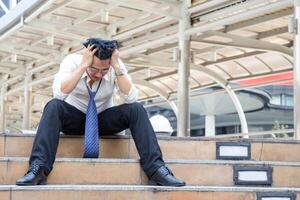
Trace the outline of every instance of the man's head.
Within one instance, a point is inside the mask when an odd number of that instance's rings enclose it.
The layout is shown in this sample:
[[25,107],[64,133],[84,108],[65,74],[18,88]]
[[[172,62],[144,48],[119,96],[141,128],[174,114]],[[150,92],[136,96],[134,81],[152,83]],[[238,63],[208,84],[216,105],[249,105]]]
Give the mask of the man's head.
[[117,41],[115,40],[103,40],[99,38],[90,38],[83,42],[83,44],[86,48],[89,45],[94,45],[94,49],[95,48],[99,49],[95,52],[95,56],[100,59],[103,60],[110,59],[114,50],[119,48],[119,45]]
[[108,71],[110,67],[110,59],[114,50],[119,48],[118,42],[114,40],[104,40],[97,38],[89,38],[82,44],[86,47],[93,45],[93,49],[95,48],[99,49],[95,52],[92,65],[87,70],[88,74],[93,81],[97,81],[101,79]]

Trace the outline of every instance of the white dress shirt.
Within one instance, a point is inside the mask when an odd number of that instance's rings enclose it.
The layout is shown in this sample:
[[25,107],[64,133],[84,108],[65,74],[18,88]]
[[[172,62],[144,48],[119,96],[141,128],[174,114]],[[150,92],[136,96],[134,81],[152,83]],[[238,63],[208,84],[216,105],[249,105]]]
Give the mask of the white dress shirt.
[[[76,86],[70,94],[66,94],[61,91],[61,81],[67,76],[74,70],[78,67],[82,59],[82,55],[76,54],[70,54],[63,59],[62,63],[61,61],[59,72],[55,75],[53,85],[53,93],[54,97],[65,101],[78,109],[83,112],[86,113],[87,106],[89,101],[89,96],[87,86],[90,78],[85,72]],[[138,100],[138,93],[136,88],[133,83],[130,91],[128,95],[124,95],[119,89],[116,82],[116,76],[113,68],[111,66],[108,73],[103,77],[98,91],[95,97],[95,102],[97,109],[97,113],[104,111],[104,110],[113,106],[112,95],[113,97],[114,92],[117,92],[124,103],[132,103]],[[123,62],[119,59],[120,68],[123,68],[126,76],[128,76],[127,71]],[[100,81],[97,81],[93,83],[91,90],[95,92],[97,88]]]

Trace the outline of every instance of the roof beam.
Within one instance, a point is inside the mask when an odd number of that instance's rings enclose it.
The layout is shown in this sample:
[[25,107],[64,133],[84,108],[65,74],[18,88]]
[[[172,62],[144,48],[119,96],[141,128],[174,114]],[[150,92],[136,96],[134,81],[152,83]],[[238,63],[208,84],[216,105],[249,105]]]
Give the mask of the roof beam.
[[149,49],[144,53],[147,55],[149,55],[160,51],[164,51],[167,50],[172,49],[178,46],[178,42],[174,42],[176,43],[165,44],[159,47],[151,49]]
[[162,65],[166,67],[164,68],[174,67],[178,67],[178,63],[174,62],[174,61],[163,58],[158,58],[157,56],[153,56],[142,54],[135,54],[135,57],[139,58],[143,58],[149,62],[147,63],[150,63],[156,65]]
[[226,26],[224,32],[229,32],[240,29],[245,28],[263,23],[273,20],[283,17],[288,16],[293,14],[293,9],[291,8],[286,8],[288,9],[281,10],[277,12],[271,13],[273,14],[264,15],[247,20],[241,22]]
[[1,42],[0,47],[6,48],[10,48],[11,50],[18,49],[30,49],[32,51],[36,51],[40,53],[50,53],[54,55],[55,56],[59,56],[61,54],[60,51],[49,48],[40,47],[36,46],[29,45],[27,44],[11,42]]
[[[77,25],[99,14],[105,9],[107,10],[113,8],[117,5],[111,5],[111,4],[100,10],[94,11],[90,14],[84,17],[84,19],[79,19],[69,24],[63,23],[53,20],[49,21],[44,19],[33,20],[28,26],[33,29],[37,29],[37,30],[49,33],[54,37],[55,35],[59,35],[65,37],[66,35],[65,31],[68,29],[78,29]],[[51,8],[41,15],[43,16],[47,14],[50,14],[54,12],[58,9],[68,5],[73,1],[75,0],[67,0]],[[94,32],[98,34],[96,35],[103,38],[107,38],[107,33],[106,31],[93,28],[88,29],[90,28],[85,27],[84,30],[90,32],[88,33]],[[72,37],[71,38],[76,40],[76,41],[80,40],[81,41],[86,39],[87,38],[83,37],[70,33],[67,35]],[[32,45],[35,45],[44,40],[46,36],[44,36],[38,39],[39,40],[34,41]],[[40,29],[39,27],[40,25],[45,28]],[[26,47],[21,49],[23,50],[27,49]],[[62,31],[57,31],[57,30],[61,30]],[[46,28],[49,27],[51,28]]]
[[[288,32],[288,27],[286,26],[284,27],[278,28],[263,32],[259,33],[257,35],[249,38],[255,39],[259,39],[258,40],[270,37],[273,37],[278,35],[283,34]],[[176,42],[172,43],[168,43],[160,46],[160,47],[149,49],[144,53],[146,54],[150,54],[155,53],[159,51],[162,51],[170,49],[177,47],[178,43]],[[134,45],[137,43],[139,43],[146,40],[150,36],[143,36],[134,40],[133,39],[134,43],[130,42],[131,41],[123,43],[125,46]],[[151,33],[151,38],[158,36],[164,33],[164,32],[159,31],[152,34]],[[168,32],[174,28],[171,27],[166,29],[168,29],[167,33]],[[211,48],[213,47],[209,47],[207,48]],[[178,28],[176,27],[178,26],[174,27],[175,28]],[[201,50],[200,50],[201,52],[203,51]]]
[[164,18],[159,19],[143,25],[143,26],[138,27],[130,30],[129,31],[125,31],[121,33],[114,35],[113,38],[117,40],[123,39],[127,37],[147,30],[153,28],[162,24],[164,24],[171,21],[172,19],[168,17],[164,17]]
[[78,25],[82,23],[99,15],[116,7],[118,6],[115,4],[108,4],[107,6],[100,8],[102,9],[97,8],[91,12],[87,15],[82,18],[74,20],[73,22],[74,26]]
[[169,96],[169,94],[165,91],[153,84],[145,80],[139,79],[133,79],[133,81],[135,84],[144,86],[151,89],[157,93],[166,100],[168,100]]
[[[240,59],[251,57],[263,54],[265,54],[265,52],[261,51],[255,51],[253,52],[247,53],[233,56],[225,58],[218,59],[217,61],[211,62],[212,61],[201,63],[200,65],[204,67],[206,67],[217,64],[221,64],[229,61],[236,60],[238,61]],[[153,77],[147,78],[146,80],[148,81],[158,79],[169,76],[173,75],[177,73],[177,70],[175,70],[168,73],[160,75]],[[164,68],[169,68],[171,67],[164,66]],[[175,69],[176,69],[175,65],[174,68]],[[160,63],[159,61],[156,62]],[[163,67],[163,66],[164,65],[160,66]],[[154,67],[153,65],[152,67]],[[248,75],[247,77],[249,77]],[[130,65],[130,62],[129,63]]]
[[[55,35],[59,35],[65,37],[66,35],[65,31],[68,29],[78,29],[78,27],[72,23],[69,24],[63,23],[53,20],[50,21],[42,19],[37,19],[39,20],[34,20],[30,22],[31,23],[25,26],[29,26],[29,28],[44,32],[50,33],[54,38]],[[97,36],[105,38],[107,37],[107,33],[103,30],[98,30],[94,28],[89,29],[85,27],[84,31],[85,30],[89,32],[93,32],[97,33]],[[45,39],[46,36],[42,36],[42,37],[32,43],[32,45],[25,47],[25,46],[19,51],[23,51],[29,48],[32,49],[32,46],[34,46]],[[67,34],[67,35],[78,42],[78,40],[81,41],[85,40],[86,38],[82,36],[77,35],[70,33]],[[57,57],[62,57],[58,55]],[[69,3],[72,2],[71,0]],[[41,26],[42,28],[38,27]],[[60,61],[60,59],[57,60]],[[57,31],[60,30],[62,31]],[[60,54],[62,53],[57,53]]]
[[4,68],[4,67],[1,63],[0,69],[0,73],[4,73],[14,75],[20,75],[24,76],[25,74],[25,72],[23,72],[18,69],[14,70],[9,70],[11,69]]
[[[0,32],[2,36],[3,39],[3,35],[11,30],[12,30],[16,31],[13,29],[17,26],[21,26],[23,25],[23,18],[26,23],[30,22],[34,17],[35,17],[42,12],[45,7],[49,6],[54,0],[42,1],[44,0],[28,0],[26,1],[24,0],[19,2],[17,6],[15,6],[15,8],[10,10],[7,14],[0,18]],[[17,25],[18,21],[22,21],[19,25]]]
[[5,15],[0,18],[0,31],[1,35],[13,28],[19,20],[20,22],[20,20],[25,12],[28,11],[38,3],[42,1],[41,0],[25,1],[20,2],[19,6],[18,6],[10,12],[8,12],[8,9],[2,0],[0,0],[0,5],[2,8],[6,13]]
[[13,50],[12,49],[1,46],[0,45],[0,50],[5,51],[9,53],[13,53],[25,56],[32,58],[41,60],[46,61],[53,61],[53,58],[50,58],[46,56],[42,55],[38,53],[26,52],[27,51]]
[[[29,83],[30,88],[31,87],[35,85],[40,84],[44,82],[46,82],[52,80],[53,80],[54,76],[55,75],[49,75],[51,76],[41,78],[37,80],[35,80]],[[15,93],[19,91],[22,91],[24,88],[23,84],[19,84],[19,85],[15,87],[10,90],[8,90],[5,94],[5,96],[8,96]]]
[[56,11],[56,10],[66,6],[73,2],[75,0],[65,0],[60,3],[52,7],[41,14],[41,16],[44,16],[48,14],[51,14]]
[[156,2],[161,2],[159,3],[165,6],[169,6],[171,7],[175,6],[176,7],[181,5],[180,1],[176,0],[156,0]]
[[117,21],[113,23],[108,25],[107,27],[107,31],[108,30],[113,33],[116,33],[116,29],[122,26],[125,26],[137,20],[142,19],[143,19],[150,16],[149,12],[148,14],[147,12],[146,14],[142,12],[140,13],[134,14],[123,19]]
[[36,59],[46,61],[51,61],[49,62],[55,61],[59,62],[59,59],[54,56],[51,56],[51,57],[43,55],[39,53],[28,52],[26,51],[14,49],[14,48],[1,45],[0,46],[0,50],[10,53],[12,53],[25,56]]
[[[51,61],[53,62],[47,62],[44,64],[34,68],[29,71],[32,74],[42,70],[50,66],[55,64],[55,62]],[[30,86],[34,86],[33,85],[42,83],[50,80],[53,79],[53,74],[50,74],[50,76],[43,77],[33,81],[30,84]],[[23,74],[22,76],[16,76],[10,79],[3,83],[9,85],[15,83],[13,82],[19,81],[19,82],[24,79],[24,78]],[[7,96],[16,92],[23,89],[23,85],[24,84],[20,83],[20,86],[11,90],[10,90],[8,94],[4,94]]]
[[[290,1],[288,0],[281,0],[281,1],[269,4],[269,5],[251,9],[241,13],[211,22],[203,22],[203,23],[186,30],[185,33],[187,35],[193,35],[205,32],[205,31],[219,29],[224,26],[236,23],[237,21],[246,20],[260,15],[264,15],[287,7],[292,5]],[[164,37],[152,40],[146,43],[139,44],[133,47],[130,47],[122,48],[121,55],[125,57],[129,55],[140,51],[144,51],[148,49],[153,48],[160,46],[161,46],[162,43],[168,43],[173,42],[178,40],[177,33],[175,33]],[[149,38],[151,38],[151,35],[149,35]]]
[[[284,46],[260,40],[252,39],[235,35],[216,31],[208,31],[199,37],[200,36],[196,36],[192,37],[192,41],[204,43],[207,43],[218,46],[226,46],[243,48],[259,50],[270,52],[275,52],[289,57],[293,57],[293,53],[292,49],[289,48]],[[228,40],[231,40],[231,42],[222,42],[216,41],[213,39],[209,40],[211,39],[208,38],[212,36],[215,36],[222,37]]]
[[0,6],[4,11],[6,14],[9,10],[9,9],[4,3],[2,0],[0,0]]
[[[139,37],[135,39],[129,40],[122,43],[123,46],[126,46],[126,49],[141,44],[145,43],[145,41],[148,41],[151,37],[151,40],[156,39],[163,38],[167,36],[167,35],[172,33],[177,32],[178,28],[178,26],[176,25],[169,27],[162,30],[158,30],[158,31],[151,34],[149,34],[149,33],[143,36]],[[160,43],[160,44],[156,49],[164,48],[164,46],[172,43]],[[147,49],[146,53],[147,51],[151,52],[153,49],[153,48],[151,49]],[[175,39],[176,42],[175,42],[177,45],[177,40]]]
[[201,64],[201,65],[206,66],[214,65],[216,64],[220,64],[230,61],[237,60],[241,59],[255,56],[260,55],[265,53],[267,52],[259,51],[254,51],[252,52],[246,53],[232,56],[224,58],[219,59],[216,61],[209,61],[202,63]]
[[[167,43],[171,41],[177,41],[178,39],[178,38],[177,34],[171,34],[173,35],[166,36],[162,38],[160,38],[150,41],[146,43],[142,43],[138,45],[131,47],[124,47],[120,49],[120,55],[123,57],[127,57],[137,52],[142,51],[147,51],[147,49],[154,48],[160,46],[161,46],[161,44]],[[148,36],[151,37],[151,35]]]
[[143,10],[144,11],[162,16],[165,16],[177,19],[180,19],[181,17],[179,13],[180,13],[179,5],[177,6],[172,5],[171,7],[170,6],[170,4],[163,3],[163,4],[161,8],[164,8],[167,4],[170,8],[166,9],[166,11],[161,9],[159,9],[145,5],[142,4],[144,3],[138,3],[137,1],[129,0],[110,0],[113,2],[117,4],[135,9]]
[[197,5],[190,8],[189,9],[189,13],[191,14],[209,9],[213,7],[220,6],[218,5],[223,5],[223,4],[228,2],[232,0],[210,0],[212,1],[207,1],[203,3],[201,3]]
[[[121,31],[123,30],[118,27],[123,27],[129,24],[139,20],[142,20],[152,15],[150,14],[152,13],[146,13],[142,12],[140,13],[134,14],[123,19],[115,22],[107,26],[107,30],[109,30],[110,31],[112,35],[114,35],[118,32],[123,32]],[[160,5],[157,5],[152,8],[159,9],[161,8]],[[151,21],[150,23],[152,23]],[[147,24],[149,24],[148,22]]]
[[285,27],[278,28],[263,32],[261,32],[256,36],[253,38],[257,39],[261,39],[277,36],[283,34],[288,33],[288,26],[283,26]]
[[3,67],[4,64],[4,66],[12,69],[16,68],[20,68],[21,67],[25,64],[24,63],[23,61],[18,61],[18,63],[10,62],[8,62],[1,60],[0,63]]
[[[214,30],[219,29],[223,26],[227,26],[241,21],[243,20],[247,20],[252,18],[256,18],[258,16],[262,16],[279,10],[284,9],[290,6],[292,6],[292,2],[289,0],[279,0],[281,1],[272,2],[260,7],[255,7],[255,6],[248,9],[243,12],[239,12],[239,10],[235,10],[239,13],[238,14],[232,15],[227,16],[220,19],[218,18],[208,19],[187,30],[185,32],[186,35],[192,35],[196,34],[210,30]],[[223,13],[226,13],[226,10],[231,10],[233,9],[229,7],[229,8],[223,10]],[[212,22],[209,21],[212,20]],[[221,17],[223,16],[218,16]]]
[[[63,32],[69,29],[74,29],[78,30],[80,28],[79,24],[76,24],[75,26],[74,22],[63,22],[56,20],[50,19],[52,20],[41,19],[38,19],[34,20],[28,25],[36,23],[36,25],[40,25],[44,27],[44,26],[51,27],[58,29],[62,32]],[[94,33],[102,34],[103,36],[106,35],[106,31],[102,30],[98,30],[100,29],[96,27],[93,27],[91,28],[86,26],[83,28],[81,28],[83,32],[87,34]],[[52,35],[56,35],[52,32],[51,33]],[[66,34],[69,35],[69,33]],[[46,32],[48,32],[47,30]]]
[[53,27],[53,25],[49,26],[50,25],[41,21],[33,21],[29,23],[24,26],[27,27],[31,29],[36,30],[43,32],[47,32],[52,34],[59,35],[63,37],[72,38],[74,40],[82,41],[86,39],[86,37],[84,36],[79,35],[71,33],[67,33],[63,31],[59,31],[62,30],[58,27]]
[[[258,6],[256,5],[262,5],[262,4],[266,5],[270,3],[273,0],[256,0],[246,1],[234,0],[231,2],[227,2],[229,3],[224,2],[222,5],[217,8],[209,10],[206,10],[199,14],[198,15],[201,21],[206,21],[215,20],[219,18],[221,18],[228,17],[232,15],[232,13],[242,13],[249,9],[253,9],[254,8]],[[198,21],[196,16],[195,18],[196,20],[194,21]]]

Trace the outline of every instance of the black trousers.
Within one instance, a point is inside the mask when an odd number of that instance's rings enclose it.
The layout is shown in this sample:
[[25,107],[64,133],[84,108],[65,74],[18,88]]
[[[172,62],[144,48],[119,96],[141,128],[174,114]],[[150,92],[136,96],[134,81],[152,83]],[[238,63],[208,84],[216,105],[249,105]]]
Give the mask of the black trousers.
[[[131,104],[125,104],[107,109],[99,114],[98,113],[99,129],[99,135],[101,136],[112,135],[128,128],[130,128],[132,136],[140,156],[140,162],[143,169],[148,176],[149,177],[161,166],[165,165],[163,160],[161,151],[157,141],[157,139],[144,108],[140,103],[133,103]],[[44,168],[47,174],[51,173],[55,159],[61,131],[68,135],[83,135],[85,126],[85,114],[66,102],[58,99],[53,99],[46,104],[43,112],[37,132],[33,145],[29,163],[30,166],[36,164]]]

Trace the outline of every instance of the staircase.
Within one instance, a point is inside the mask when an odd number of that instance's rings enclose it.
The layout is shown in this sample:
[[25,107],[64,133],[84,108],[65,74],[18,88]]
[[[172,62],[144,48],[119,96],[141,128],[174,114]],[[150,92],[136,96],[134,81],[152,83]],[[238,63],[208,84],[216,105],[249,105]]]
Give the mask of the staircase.
[[135,200],[139,199],[148,200],[152,199],[193,200],[197,199],[208,200],[295,200],[300,193],[300,141],[288,141],[249,139],[245,140],[210,140],[203,138],[158,138],[166,162],[177,177],[183,179],[187,182],[187,186],[179,188],[171,187],[165,187],[147,186],[147,178],[139,165],[137,152],[133,140],[126,136],[110,137],[102,138],[100,142],[101,159],[82,159],[83,137],[61,136],[57,157],[52,173],[48,176],[48,186],[33,186],[27,187],[15,186],[15,181],[26,173],[28,166],[28,158],[30,154],[34,135],[14,134],[0,134],[0,200],[29,200],[41,199],[45,200],[60,199],[68,200],[87,199],[102,199],[109,200],[126,199]]

